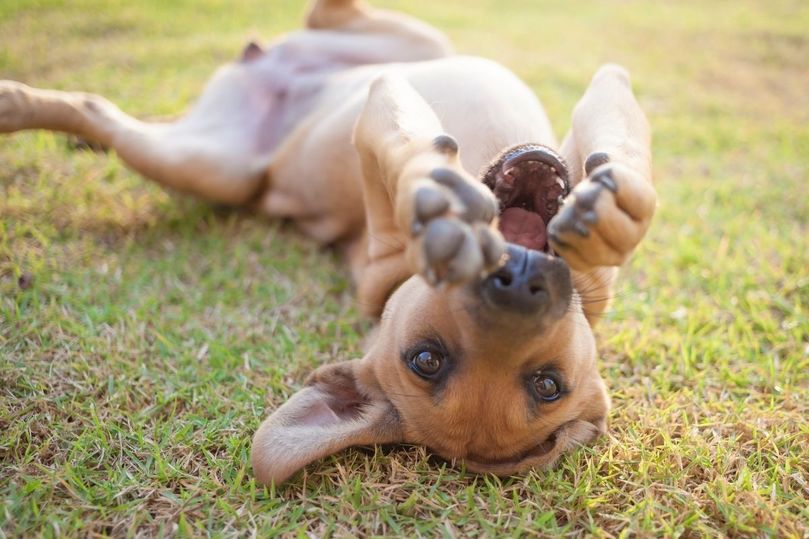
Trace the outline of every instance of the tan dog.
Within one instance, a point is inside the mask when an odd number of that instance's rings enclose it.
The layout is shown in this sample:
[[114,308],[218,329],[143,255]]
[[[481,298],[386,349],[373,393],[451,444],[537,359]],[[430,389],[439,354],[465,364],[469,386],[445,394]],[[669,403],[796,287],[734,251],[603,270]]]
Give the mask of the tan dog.
[[403,15],[372,9],[354,0],[319,0],[311,7],[305,30],[282,37],[265,49],[250,43],[239,60],[218,70],[189,114],[174,123],[146,125],[96,95],[39,90],[11,81],[0,82],[0,132],[39,128],[73,133],[115,149],[128,166],[163,185],[221,203],[251,207],[266,215],[293,219],[316,241],[344,245],[362,306],[382,319],[364,359],[319,367],[301,390],[263,422],[254,439],[252,461],[259,482],[280,482],[311,461],[353,445],[400,442],[424,444],[446,459],[462,459],[470,469],[504,474],[552,464],[560,454],[605,432],[609,400],[596,367],[596,349],[591,327],[606,306],[616,271],[645,235],[657,200],[651,183],[649,129],[622,67],[607,66],[599,70],[574,112],[572,129],[559,150],[547,118],[532,92],[505,68],[486,60],[452,55],[446,38],[431,27]]

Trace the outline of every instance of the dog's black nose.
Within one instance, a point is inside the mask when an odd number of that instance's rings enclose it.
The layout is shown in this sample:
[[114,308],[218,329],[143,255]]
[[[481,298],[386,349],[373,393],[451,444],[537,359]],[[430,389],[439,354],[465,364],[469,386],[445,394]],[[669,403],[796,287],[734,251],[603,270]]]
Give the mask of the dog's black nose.
[[482,284],[483,294],[494,307],[512,310],[527,314],[538,314],[550,310],[557,305],[567,309],[572,291],[569,268],[562,260],[534,250],[528,250],[518,245],[508,244],[507,251],[508,259],[505,265],[487,277]]

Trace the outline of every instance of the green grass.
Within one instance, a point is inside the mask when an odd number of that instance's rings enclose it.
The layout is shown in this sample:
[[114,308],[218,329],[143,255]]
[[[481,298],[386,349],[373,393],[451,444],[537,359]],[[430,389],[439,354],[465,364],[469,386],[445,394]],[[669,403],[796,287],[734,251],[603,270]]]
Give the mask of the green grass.
[[[127,171],[115,157],[77,151],[64,136],[34,132],[0,139],[0,536],[34,536],[372,535],[771,535],[805,537],[809,534],[809,272],[809,6],[797,0],[682,2],[390,0],[383,3],[415,13],[446,30],[461,51],[493,57],[515,69],[542,97],[560,133],[567,128],[572,107],[600,62],[617,60],[632,70],[637,93],[654,129],[655,174],[661,205],[648,238],[624,273],[613,308],[598,329],[602,369],[614,400],[610,436],[565,458],[555,470],[505,479],[467,473],[434,461],[422,448],[356,449],[311,465],[288,484],[269,492],[255,485],[248,464],[250,437],[267,411],[285,400],[316,365],[357,356],[370,323],[359,316],[345,271],[335,258],[289,228],[168,194]],[[293,1],[73,2],[0,2],[0,75],[35,85],[100,92],[136,115],[175,115],[190,103],[216,65],[237,55],[246,39],[297,27],[301,8]]]

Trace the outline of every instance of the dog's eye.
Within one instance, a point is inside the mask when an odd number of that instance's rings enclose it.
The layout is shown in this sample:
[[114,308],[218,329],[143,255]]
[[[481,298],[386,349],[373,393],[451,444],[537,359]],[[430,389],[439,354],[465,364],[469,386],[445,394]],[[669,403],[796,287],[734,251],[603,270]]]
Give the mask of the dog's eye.
[[434,350],[421,350],[415,352],[411,357],[409,363],[410,368],[418,375],[425,378],[429,378],[433,377],[439,373],[444,362],[444,358],[442,354]]
[[532,378],[532,382],[535,392],[542,400],[550,402],[559,398],[561,394],[561,385],[557,379],[552,375],[545,373],[537,373]]

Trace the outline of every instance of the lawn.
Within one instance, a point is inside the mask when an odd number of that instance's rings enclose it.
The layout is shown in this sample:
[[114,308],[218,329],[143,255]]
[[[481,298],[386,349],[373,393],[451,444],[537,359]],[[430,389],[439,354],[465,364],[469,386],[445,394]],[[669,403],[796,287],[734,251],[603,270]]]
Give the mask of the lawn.
[[[384,0],[446,30],[460,51],[495,58],[518,72],[542,98],[560,134],[568,128],[571,109],[600,62],[616,61],[631,69],[637,94],[653,125],[655,170],[660,206],[648,238],[625,270],[612,308],[598,330],[602,371],[614,399],[610,435],[568,456],[554,470],[503,479],[453,469],[417,447],[355,449],[313,464],[280,488],[264,489],[253,480],[248,460],[251,435],[265,414],[299,388],[308,372],[320,364],[359,356],[370,322],[360,315],[345,271],[334,254],[320,249],[290,227],[167,193],[125,169],[115,156],[86,151],[64,136],[30,131],[0,140],[0,536],[303,536],[734,535],[809,536],[809,5],[798,0],[698,1]],[[192,101],[215,66],[236,56],[247,38],[272,35],[297,27],[303,7],[294,1],[13,1],[0,3],[0,76],[39,86],[93,91],[107,96],[137,116],[177,115]]]

